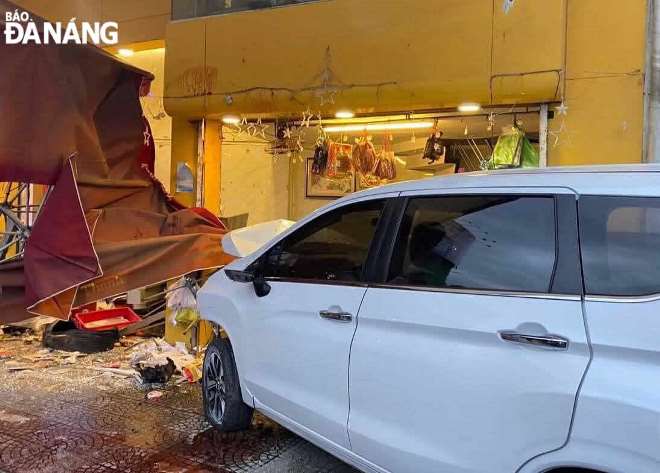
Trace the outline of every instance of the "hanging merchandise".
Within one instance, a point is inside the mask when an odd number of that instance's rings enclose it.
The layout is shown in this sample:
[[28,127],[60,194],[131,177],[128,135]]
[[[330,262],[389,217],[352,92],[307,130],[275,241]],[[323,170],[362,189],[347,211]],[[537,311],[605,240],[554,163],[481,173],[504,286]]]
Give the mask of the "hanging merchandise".
[[356,144],[353,146],[352,155],[353,164],[356,170],[365,175],[371,174],[375,174],[378,163],[377,154],[373,144],[365,137],[356,140]]
[[443,140],[442,141],[443,132],[437,129],[427,140],[424,151],[423,155],[423,159],[428,159],[430,164],[435,163],[440,163],[444,162],[445,157],[446,147]]
[[510,130],[499,137],[494,149],[492,157],[489,168],[494,169],[528,167],[539,167],[539,154],[525,135],[524,131],[516,126],[512,126]]
[[180,325],[184,327],[184,332],[186,332],[200,321],[200,315],[197,306],[196,293],[199,288],[195,280],[187,277],[182,277],[177,282],[175,286],[170,290],[166,296],[167,304],[167,309],[172,312],[172,325]]
[[391,143],[392,138],[388,136],[384,140],[382,152],[378,156],[378,160],[376,168],[375,175],[381,179],[388,180],[392,180],[396,178],[396,168],[395,155]]
[[312,174],[319,175],[324,175],[326,172],[328,161],[328,144],[326,140],[319,140],[316,145],[315,148],[312,166]]
[[353,164],[351,158],[352,147],[348,144],[339,143],[335,142],[331,142],[328,147],[328,154],[326,172],[326,176],[330,177],[334,177],[338,175],[349,173],[353,168]]

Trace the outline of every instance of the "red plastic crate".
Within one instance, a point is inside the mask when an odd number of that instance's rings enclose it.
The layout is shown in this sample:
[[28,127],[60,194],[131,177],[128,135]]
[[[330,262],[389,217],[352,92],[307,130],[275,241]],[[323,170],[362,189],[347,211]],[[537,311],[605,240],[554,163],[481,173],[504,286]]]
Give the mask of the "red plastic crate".
[[120,307],[118,308],[95,311],[81,312],[74,314],[72,318],[74,325],[79,329],[94,331],[98,331],[109,330],[114,328],[121,329],[142,319],[129,307]]

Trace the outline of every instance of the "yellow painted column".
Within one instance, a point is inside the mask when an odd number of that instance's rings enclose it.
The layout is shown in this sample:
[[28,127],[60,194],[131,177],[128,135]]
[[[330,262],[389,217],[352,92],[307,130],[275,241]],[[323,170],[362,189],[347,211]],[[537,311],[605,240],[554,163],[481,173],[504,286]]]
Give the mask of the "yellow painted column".
[[219,216],[220,212],[221,176],[221,125],[219,120],[211,120],[207,119],[204,126],[203,159],[203,206],[214,214]]
[[[195,190],[194,186],[196,177],[197,155],[197,123],[191,122],[184,118],[174,117],[172,121],[172,145],[170,193],[183,204],[190,207],[195,205]],[[192,176],[189,182],[184,182],[183,175],[189,172]]]
[[[216,215],[220,213],[221,157],[221,134],[219,121],[206,119],[203,128],[200,121],[193,122],[180,118],[174,118],[172,124],[171,193],[182,203],[190,207],[196,206],[198,193],[201,192],[201,205]],[[185,172],[191,174],[190,182],[183,179]],[[200,180],[197,175],[198,169],[203,173]],[[198,159],[201,159],[201,167],[198,167]],[[203,129],[203,136],[199,135]]]

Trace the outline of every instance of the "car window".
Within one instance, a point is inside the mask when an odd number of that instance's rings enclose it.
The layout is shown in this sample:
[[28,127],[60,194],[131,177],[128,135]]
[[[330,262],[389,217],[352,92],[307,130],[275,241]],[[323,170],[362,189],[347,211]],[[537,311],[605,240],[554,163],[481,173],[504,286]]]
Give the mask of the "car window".
[[411,199],[404,214],[389,272],[389,282],[393,284],[428,287],[536,292],[548,292],[552,281],[556,255],[555,215],[554,198],[544,196],[458,196],[454,197],[423,197]]
[[636,296],[660,293],[660,198],[648,198],[596,196],[584,196],[579,199],[579,212],[580,234],[585,288],[587,293],[595,295]]
[[264,275],[274,277],[332,281],[360,281],[371,242],[384,206],[384,200],[374,200],[348,205],[323,214],[290,235],[272,249],[267,255]]

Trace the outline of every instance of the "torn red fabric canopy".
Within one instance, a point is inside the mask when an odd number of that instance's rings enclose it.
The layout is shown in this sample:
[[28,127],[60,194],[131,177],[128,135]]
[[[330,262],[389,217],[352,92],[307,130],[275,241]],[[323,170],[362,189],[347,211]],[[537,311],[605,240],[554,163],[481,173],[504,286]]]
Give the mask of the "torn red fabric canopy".
[[[170,197],[147,169],[153,162],[153,139],[141,109],[139,92],[145,78],[151,81],[152,75],[123,63],[104,51],[89,45],[65,45],[5,44],[0,39],[0,116],[5,117],[0,124],[0,182],[15,181],[50,185],[51,189],[31,231],[23,259],[0,265],[0,322],[15,321],[37,314],[68,318],[72,307],[203,269],[222,266],[233,258],[222,251],[221,241],[225,228],[203,213],[184,208]],[[18,8],[7,0],[0,0],[0,29],[4,29],[5,12]],[[33,15],[38,25],[42,21]]]

